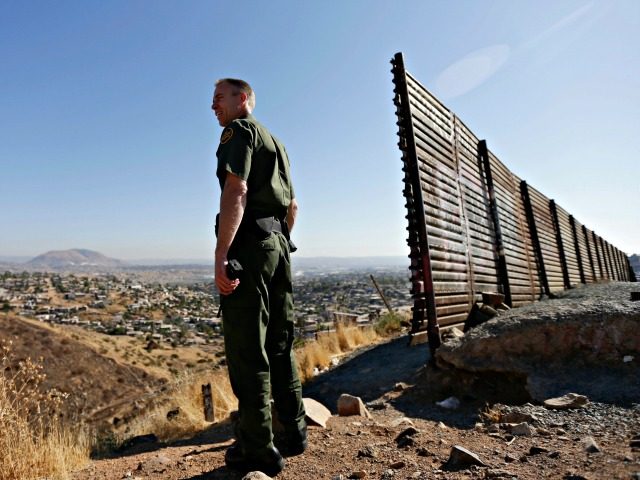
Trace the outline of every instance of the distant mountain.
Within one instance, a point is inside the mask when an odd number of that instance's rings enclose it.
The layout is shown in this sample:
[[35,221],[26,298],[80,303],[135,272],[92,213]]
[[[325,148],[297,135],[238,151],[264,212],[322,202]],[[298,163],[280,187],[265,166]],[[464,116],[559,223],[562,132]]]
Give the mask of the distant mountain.
[[69,249],[71,250],[51,251],[38,256],[26,263],[29,267],[58,269],[69,268],[98,267],[107,267],[111,268],[124,266],[126,264],[119,260],[107,257],[101,253],[85,249]]

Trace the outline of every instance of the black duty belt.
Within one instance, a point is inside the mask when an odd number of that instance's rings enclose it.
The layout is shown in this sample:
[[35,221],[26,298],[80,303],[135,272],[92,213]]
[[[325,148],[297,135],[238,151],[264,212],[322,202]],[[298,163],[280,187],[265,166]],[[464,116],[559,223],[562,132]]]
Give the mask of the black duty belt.
[[255,218],[255,224],[259,230],[268,235],[273,232],[277,232],[283,234],[288,241],[290,252],[296,252],[297,248],[291,239],[288,227],[286,220],[273,216],[265,217]]
[[[283,233],[286,228],[286,222],[282,221],[278,218],[274,216],[269,216],[271,217],[256,218],[255,222],[259,229],[267,233],[276,232]],[[285,228],[282,227],[284,223]]]
[[[297,248],[290,238],[289,230],[286,221],[275,216],[270,216],[257,218],[245,212],[239,231],[252,231],[258,234],[258,236],[266,236],[273,232],[282,233],[288,241],[290,252],[296,252]],[[216,217],[215,231],[217,236],[218,231],[219,213]]]

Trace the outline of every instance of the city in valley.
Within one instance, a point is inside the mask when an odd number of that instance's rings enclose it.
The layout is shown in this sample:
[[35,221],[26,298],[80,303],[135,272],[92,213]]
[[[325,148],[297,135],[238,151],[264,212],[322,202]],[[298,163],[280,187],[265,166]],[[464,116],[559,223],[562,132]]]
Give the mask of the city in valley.
[[[77,326],[103,334],[133,337],[164,346],[204,346],[221,342],[221,319],[218,314],[219,298],[212,280],[210,267],[141,267],[118,272],[100,273],[67,273],[32,271],[6,271],[0,274],[0,311],[52,324]],[[368,325],[387,309],[373,282],[374,278],[388,303],[393,309],[408,308],[411,302],[407,267],[396,267],[345,269],[312,269],[295,272],[294,285],[296,334],[301,338],[312,336],[317,332],[332,329],[336,319],[348,320],[361,325]]]

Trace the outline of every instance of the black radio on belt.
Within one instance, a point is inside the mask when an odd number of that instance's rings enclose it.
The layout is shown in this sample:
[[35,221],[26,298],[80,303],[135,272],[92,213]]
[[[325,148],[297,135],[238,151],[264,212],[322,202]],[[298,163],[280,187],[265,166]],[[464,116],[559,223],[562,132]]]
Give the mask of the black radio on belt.
[[244,270],[238,260],[234,259],[228,260],[226,269],[227,277],[232,280],[239,278],[239,274]]

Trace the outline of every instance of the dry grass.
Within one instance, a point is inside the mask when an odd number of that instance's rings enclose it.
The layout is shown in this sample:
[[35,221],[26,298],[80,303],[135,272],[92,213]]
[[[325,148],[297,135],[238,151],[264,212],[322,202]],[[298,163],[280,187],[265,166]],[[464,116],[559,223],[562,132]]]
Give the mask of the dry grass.
[[[211,383],[213,392],[215,421],[225,420],[237,406],[237,401],[232,392],[226,369],[217,369],[210,373],[187,373],[172,381],[168,389],[147,414],[139,417],[128,425],[125,430],[118,435],[117,443],[133,436],[154,433],[161,441],[171,441],[190,437],[212,425],[204,420],[201,385]],[[332,358],[345,354],[361,346],[371,344],[379,339],[374,329],[338,325],[336,331],[321,334],[317,341],[309,342],[295,352],[297,357],[299,374],[303,382],[313,377],[315,368],[321,370],[330,366]],[[177,413],[168,417],[169,412]]]
[[89,437],[83,432],[64,424],[58,413],[65,397],[54,389],[42,394],[41,385],[45,377],[42,373],[42,366],[28,359],[17,362],[12,356],[9,344],[0,346],[0,365],[4,373],[0,373],[0,453],[0,478],[4,480],[21,480],[46,477],[51,478],[68,478],[70,471],[84,465],[89,460],[90,444]]
[[212,422],[205,421],[202,394],[202,385],[211,383],[214,406],[214,421],[220,421],[226,419],[232,411],[237,408],[237,401],[232,392],[226,369],[217,369],[209,373],[185,373],[171,383],[168,390],[149,412],[133,421],[119,436],[118,440],[122,441],[133,436],[153,433],[162,441],[172,441],[184,438],[188,438],[210,426]]
[[305,343],[301,348],[297,349],[296,354],[298,365],[298,370],[300,378],[304,382],[312,378],[317,370],[322,370],[330,366],[332,359],[339,356],[350,352],[359,347],[372,344],[378,340],[379,336],[373,328],[369,327],[362,328],[355,326],[346,326],[342,324],[338,324],[335,331],[319,334],[317,340]]

